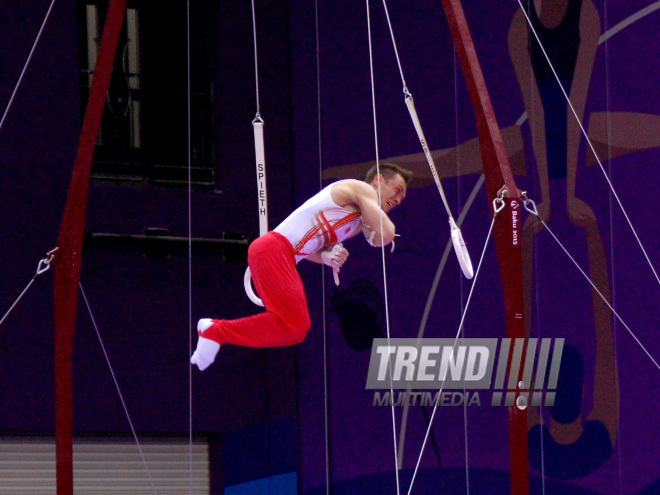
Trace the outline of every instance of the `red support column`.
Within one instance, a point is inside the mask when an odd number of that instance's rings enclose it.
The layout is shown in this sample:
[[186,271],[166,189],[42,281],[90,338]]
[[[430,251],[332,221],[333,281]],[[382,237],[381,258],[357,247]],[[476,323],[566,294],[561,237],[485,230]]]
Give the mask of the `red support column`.
[[[524,314],[522,264],[522,232],[520,192],[515,183],[508,157],[492,105],[460,0],[442,0],[443,5],[470,95],[475,113],[487,191],[492,213],[492,202],[502,187],[506,187],[507,206],[497,218],[494,228],[494,235],[498,256],[506,313],[505,317],[506,333],[508,338],[524,338]],[[527,440],[527,413],[514,406],[509,408],[510,489],[511,494],[522,495],[529,493],[528,453]]]
[[81,256],[91,164],[111,75],[116,50],[125,12],[126,0],[110,0],[90,92],[60,231],[58,246],[59,250],[55,260],[54,292],[55,306],[55,376],[56,422],[56,470],[58,495],[73,495],[73,461],[72,457],[73,435],[72,350],[77,307],[78,286],[81,262]]

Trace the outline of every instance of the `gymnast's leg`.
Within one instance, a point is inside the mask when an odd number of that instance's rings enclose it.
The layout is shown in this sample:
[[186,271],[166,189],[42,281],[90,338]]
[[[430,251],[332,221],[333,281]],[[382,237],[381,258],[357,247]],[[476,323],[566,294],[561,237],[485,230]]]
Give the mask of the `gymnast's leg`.
[[292,246],[284,236],[274,232],[270,232],[254,241],[248,251],[248,262],[254,283],[266,309],[263,313],[234,320],[215,320],[206,318],[199,321],[198,326],[199,339],[197,349],[190,360],[203,370],[213,362],[221,344],[228,343],[249,347],[274,347],[291,345],[299,343],[304,339],[311,324],[303,284],[297,271]]

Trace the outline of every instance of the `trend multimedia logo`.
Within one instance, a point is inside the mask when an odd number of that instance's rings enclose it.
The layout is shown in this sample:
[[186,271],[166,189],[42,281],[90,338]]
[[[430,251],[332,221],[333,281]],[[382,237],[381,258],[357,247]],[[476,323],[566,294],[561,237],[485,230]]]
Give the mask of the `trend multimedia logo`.
[[[453,339],[409,339],[374,339],[367,380],[366,389],[375,391],[373,405],[476,405],[481,405],[480,391],[492,390],[491,406],[517,406],[522,409],[528,406],[554,405],[560,365],[564,342],[563,338],[523,339],[489,338],[462,339],[456,343]],[[435,395],[428,390],[439,390]],[[406,390],[396,394],[394,390]]]

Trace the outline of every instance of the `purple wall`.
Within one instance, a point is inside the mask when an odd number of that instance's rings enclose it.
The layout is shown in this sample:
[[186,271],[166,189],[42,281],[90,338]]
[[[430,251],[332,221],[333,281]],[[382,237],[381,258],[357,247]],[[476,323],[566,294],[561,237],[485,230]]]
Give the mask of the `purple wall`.
[[[333,493],[374,493],[394,490],[391,409],[372,406],[373,394],[365,389],[369,352],[353,350],[342,337],[340,319],[330,308],[354,280],[365,279],[384,295],[380,252],[355,239],[338,290],[327,276],[324,302],[320,268],[301,262],[313,323],[307,340],[297,347],[258,351],[225,345],[216,364],[203,373],[192,370],[194,432],[227,434],[260,424],[294,419],[297,427],[299,493],[326,493],[323,305],[326,309],[329,467]],[[365,6],[348,2],[318,2],[319,73],[315,3],[296,0],[287,3],[257,1],[261,113],[266,123],[266,153],[271,227],[320,186],[319,172],[376,159]],[[590,287],[545,231],[534,237],[530,336],[562,338],[575,350],[574,377],[583,369],[583,397],[572,398],[578,426],[592,420],[608,425],[614,414],[616,431],[605,429],[614,441],[611,449],[569,437],[566,428],[555,423],[550,437],[565,443],[569,450],[544,446],[545,477],[533,463],[542,453],[530,435],[532,493],[652,493],[660,477],[657,439],[660,373],[623,326],[594,305]],[[30,279],[39,259],[55,245],[80,128],[76,15],[72,4],[57,4],[0,136],[0,252],[2,256],[0,310],[3,314]],[[136,428],[142,434],[188,434],[188,253],[175,251],[165,260],[148,260],[137,250],[102,249],[85,254],[81,279]],[[625,28],[596,49],[586,105],[585,125],[603,116],[610,125],[613,147],[597,150],[654,266],[659,258],[653,191],[660,187],[658,142],[660,102],[653,91],[660,77],[655,29],[657,10]],[[208,2],[205,20],[205,69],[213,81],[217,191],[192,193],[192,236],[219,238],[223,232],[242,231],[252,238],[258,235],[252,129],[255,107],[251,12],[244,2]],[[463,210],[479,177],[479,158],[460,145],[476,137],[473,112],[440,2],[388,5],[405,76],[431,149],[459,149],[460,167],[452,155],[443,184],[455,216]],[[52,274],[42,275],[0,330],[0,433],[52,433],[54,426],[52,311]],[[506,409],[484,403],[478,408],[440,407],[433,426],[439,456],[428,445],[416,483],[420,493],[465,491],[467,461],[471,490],[476,493],[507,492],[509,457]],[[576,193],[594,212],[612,305],[657,361],[660,350],[654,331],[658,329],[660,289],[597,165],[588,166],[584,138],[577,159]],[[392,337],[416,337],[450,232],[436,187],[412,184],[405,204],[391,215],[401,235],[394,253],[386,253],[389,320]],[[542,192],[529,119],[517,125],[525,107],[506,41],[518,3],[467,2],[464,6],[500,127],[510,129],[521,139],[515,159],[521,168],[516,180],[538,203]],[[162,227],[179,236],[188,235],[187,191],[92,185],[86,227],[94,232],[140,233],[144,227]],[[75,429],[80,433],[125,434],[129,429],[90,319],[81,301],[74,351]],[[402,87],[381,3],[371,6],[379,155],[381,159],[422,152],[404,104]],[[240,317],[257,311],[242,293],[243,262],[230,263],[213,254],[195,253],[192,262],[192,317]],[[28,11],[7,9],[0,20],[0,63],[5,75],[0,83],[0,101],[4,109],[48,5],[42,0]],[[504,309],[496,253],[491,239],[465,322],[465,337],[504,337]],[[450,251],[427,320],[424,337],[454,337],[470,288]],[[570,222],[566,204],[566,178],[550,181],[551,227],[586,270],[595,249],[587,250],[587,230]],[[485,191],[481,187],[461,227],[476,267],[490,223]],[[420,407],[409,409],[402,478],[409,480],[427,426]],[[595,1],[603,33],[649,3]],[[616,370],[617,385],[597,387],[596,370]],[[579,475],[572,474],[559,460],[572,458],[586,460]],[[547,423],[556,412],[542,411]],[[397,408],[398,431],[403,408]]]

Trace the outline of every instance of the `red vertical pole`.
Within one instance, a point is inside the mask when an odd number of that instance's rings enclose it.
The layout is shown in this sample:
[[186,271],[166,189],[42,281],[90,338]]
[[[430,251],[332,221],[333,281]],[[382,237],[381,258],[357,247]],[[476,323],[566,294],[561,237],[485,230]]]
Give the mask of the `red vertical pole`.
[[110,0],[83,124],[58,240],[58,253],[55,260],[54,290],[55,308],[55,376],[56,422],[56,470],[58,495],[73,495],[73,461],[72,457],[73,437],[72,354],[82,247],[91,164],[111,75],[117,45],[125,11],[126,0]]
[[[494,111],[460,0],[442,0],[443,5],[475,112],[487,192],[492,212],[492,202],[502,187],[506,187],[507,208],[496,219],[494,234],[504,295],[506,335],[510,338],[524,338],[524,314],[522,264],[522,233],[520,192],[515,183],[508,157]],[[510,488],[511,494],[522,495],[529,493],[528,453],[527,440],[527,413],[512,405],[509,410]]]

